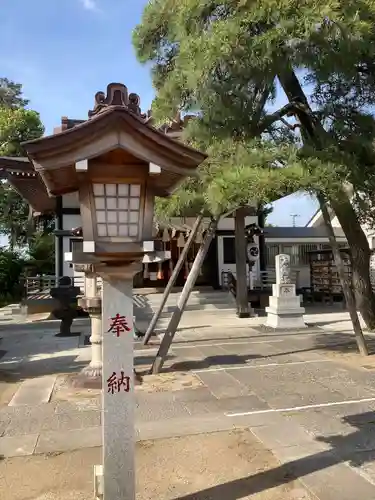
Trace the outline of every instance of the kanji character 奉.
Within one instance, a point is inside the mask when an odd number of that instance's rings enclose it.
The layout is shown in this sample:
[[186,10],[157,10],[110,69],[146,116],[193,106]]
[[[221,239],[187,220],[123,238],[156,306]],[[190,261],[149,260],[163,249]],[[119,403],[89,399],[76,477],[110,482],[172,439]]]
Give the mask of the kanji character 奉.
[[131,330],[131,329],[128,325],[127,319],[125,316],[121,316],[118,312],[114,317],[110,318],[111,320],[110,328],[109,328],[108,332],[114,331],[115,332],[117,337],[119,337],[121,333],[128,332],[132,331]]

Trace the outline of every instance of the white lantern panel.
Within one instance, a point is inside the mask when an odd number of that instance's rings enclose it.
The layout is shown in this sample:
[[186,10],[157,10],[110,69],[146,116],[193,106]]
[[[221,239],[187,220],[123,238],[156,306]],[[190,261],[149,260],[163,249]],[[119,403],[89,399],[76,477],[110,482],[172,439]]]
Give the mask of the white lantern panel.
[[130,212],[130,223],[138,223],[139,217],[139,213],[137,212]]
[[119,236],[126,237],[129,235],[129,230],[128,225],[120,224],[119,227]]
[[93,184],[95,204],[97,228],[98,237],[108,237],[137,238],[139,234],[140,206],[141,188],[141,184],[130,184],[126,183],[112,184],[98,184]]
[[119,198],[118,201],[118,208],[121,210],[127,210],[129,206],[129,199],[127,198]]
[[93,184],[93,189],[95,197],[96,196],[104,196],[104,185],[102,184]]
[[119,197],[123,196],[128,197],[129,195],[129,184],[119,184],[118,187],[118,195]]
[[138,198],[130,198],[130,209],[133,210],[139,210],[140,203],[140,199]]
[[117,225],[115,224],[108,224],[108,236],[117,236]]
[[106,195],[109,196],[116,196],[116,184],[106,184]]
[[108,198],[106,199],[107,209],[112,210],[116,210],[117,208],[117,202],[116,198]]
[[96,211],[96,215],[97,223],[105,223],[106,221],[106,212],[104,211]]
[[97,227],[98,235],[99,237],[103,237],[107,236],[107,228],[106,224],[98,224]]
[[140,197],[141,186],[139,185],[131,185],[130,188],[130,196],[133,197]]
[[105,208],[105,198],[103,197],[95,197],[95,205],[97,210],[104,210]]
[[136,225],[129,225],[129,236],[134,237],[138,235],[138,226]]
[[107,222],[112,223],[117,223],[117,212],[107,212]]
[[119,211],[118,214],[119,222],[122,223],[127,223],[128,221],[128,212],[123,211]]

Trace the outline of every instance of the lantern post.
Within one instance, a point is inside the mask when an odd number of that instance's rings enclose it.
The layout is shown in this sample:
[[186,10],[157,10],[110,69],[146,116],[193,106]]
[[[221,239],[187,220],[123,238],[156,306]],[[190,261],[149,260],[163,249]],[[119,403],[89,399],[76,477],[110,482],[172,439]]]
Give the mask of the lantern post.
[[[83,240],[81,254],[72,254],[73,262],[90,262],[94,272],[102,278],[102,350],[103,464],[95,468],[96,496],[100,497],[102,492],[105,500],[121,498],[128,500],[135,500],[135,470],[134,457],[135,447],[134,424],[134,371],[133,354],[134,335],[133,308],[133,276],[142,269],[142,262],[159,262],[170,257],[170,252],[163,252],[152,238],[153,209],[154,199],[150,170],[154,167],[150,166],[148,175],[127,177],[123,170],[119,170],[121,175],[108,175],[103,179],[101,172],[96,176],[95,171],[83,178],[79,187]],[[80,168],[78,161],[75,168]]]
[[[169,196],[187,176],[195,176],[198,165],[205,160],[206,155],[170,138],[162,131],[153,127],[150,116],[141,113],[139,95],[129,92],[124,84],[114,83],[108,85],[107,92],[96,92],[94,109],[89,112],[89,119],[66,131],[24,143],[25,150],[51,196],[60,196],[78,191],[82,224],[82,244],[73,249],[71,260],[74,264],[84,265],[89,277],[102,277],[102,344],[103,464],[95,467],[95,496],[107,500],[135,500],[135,468],[133,339],[134,335],[133,310],[133,277],[144,265],[170,259],[170,252],[163,251],[162,242],[153,241],[154,200],[156,196],[162,197]],[[92,289],[90,298],[96,313],[100,299]],[[101,337],[96,335],[98,347]]]

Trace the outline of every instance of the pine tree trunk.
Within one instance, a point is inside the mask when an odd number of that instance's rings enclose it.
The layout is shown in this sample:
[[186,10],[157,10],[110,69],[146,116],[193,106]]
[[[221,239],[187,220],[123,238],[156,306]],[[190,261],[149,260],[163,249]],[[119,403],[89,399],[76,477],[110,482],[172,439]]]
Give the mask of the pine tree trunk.
[[180,255],[177,263],[169,280],[164,292],[161,303],[158,309],[153,316],[146,332],[143,344],[147,345],[149,340],[151,337],[162,312],[172,289],[175,283],[185,261],[187,257],[189,251],[193,243],[197,233],[200,225],[203,219],[203,215],[199,215],[196,220],[194,224],[188,239]]
[[[370,279],[370,251],[367,239],[358,220],[350,200],[346,193],[342,192],[340,202],[329,200],[338,219],[347,239],[351,252],[353,283],[358,308],[368,328],[374,331],[375,327],[375,299]],[[303,138],[315,146],[317,150],[324,148],[327,143],[330,144],[330,138],[322,125],[312,112],[305,94],[300,84],[297,76],[286,59],[286,62],[283,71],[278,74],[279,81],[290,102],[296,100],[305,105],[305,109],[296,113],[301,126],[301,131]]]
[[247,280],[246,257],[245,223],[245,215],[246,209],[241,208],[236,210],[235,215],[235,246],[236,268],[236,281],[237,285],[236,292],[237,312],[238,318],[248,318],[250,314],[248,298]]
[[159,348],[151,369],[151,373],[158,373],[161,371],[180,321],[191,293],[195,284],[213,238],[216,232],[217,226],[219,221],[219,217],[212,220],[208,228],[203,241],[199,249],[178,301],[176,309],[173,313]]
[[347,239],[351,252],[351,257],[353,280],[353,285],[358,309],[360,312],[369,330],[375,330],[375,299],[370,278],[370,250],[367,239],[358,221],[357,217],[349,199],[339,202],[331,202],[331,205],[338,219]]
[[340,280],[344,296],[351,320],[357,344],[360,354],[366,356],[369,354],[365,338],[364,337],[357,312],[356,303],[352,281],[346,272],[345,267],[337,241],[335,236],[330,217],[323,195],[318,195],[320,207],[328,233],[329,239]]

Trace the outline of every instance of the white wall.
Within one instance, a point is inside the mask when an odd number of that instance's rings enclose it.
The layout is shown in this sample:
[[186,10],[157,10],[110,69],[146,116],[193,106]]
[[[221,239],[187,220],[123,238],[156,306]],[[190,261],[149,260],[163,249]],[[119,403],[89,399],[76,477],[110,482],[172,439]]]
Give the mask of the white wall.
[[79,208],[79,199],[78,192],[76,192],[72,193],[66,194],[62,196],[62,206],[65,208]]
[[[234,217],[227,217],[220,220],[218,226],[218,230],[230,230],[234,231],[235,227],[235,221]],[[245,226],[255,223],[256,225],[258,222],[258,217],[256,216],[249,216],[245,217]]]
[[[78,227],[81,227],[81,214],[63,214],[63,230],[71,230]],[[66,276],[74,277],[76,282],[77,286],[83,286],[83,281],[84,273],[75,271],[70,263],[64,260],[63,265],[63,274]],[[78,196],[76,200],[70,195],[64,195],[63,200],[64,205],[63,206],[67,207],[66,203],[70,203],[74,206],[70,206],[70,208],[77,208],[72,203],[76,203],[78,207]],[[70,252],[70,241],[71,237],[67,236],[63,236],[63,255],[68,252]]]
[[[220,220],[218,226],[218,231],[222,230],[225,231],[233,231],[233,235],[221,235],[217,236],[218,267],[219,281],[220,286],[223,286],[222,279],[222,273],[227,271],[231,271],[236,278],[236,265],[224,263],[224,238],[230,238],[234,240],[235,218],[233,217],[227,217]],[[255,223],[256,225],[258,222],[258,216],[246,216],[245,219],[245,226]],[[254,266],[252,270],[252,280],[259,275],[259,261],[257,261]],[[246,265],[247,283],[249,287],[251,286],[249,272],[249,267],[247,263]],[[257,236],[253,239],[258,243]]]
[[71,230],[78,227],[81,227],[82,222],[81,219],[81,215],[79,214],[63,214],[63,222],[62,220],[63,226],[63,230]]

